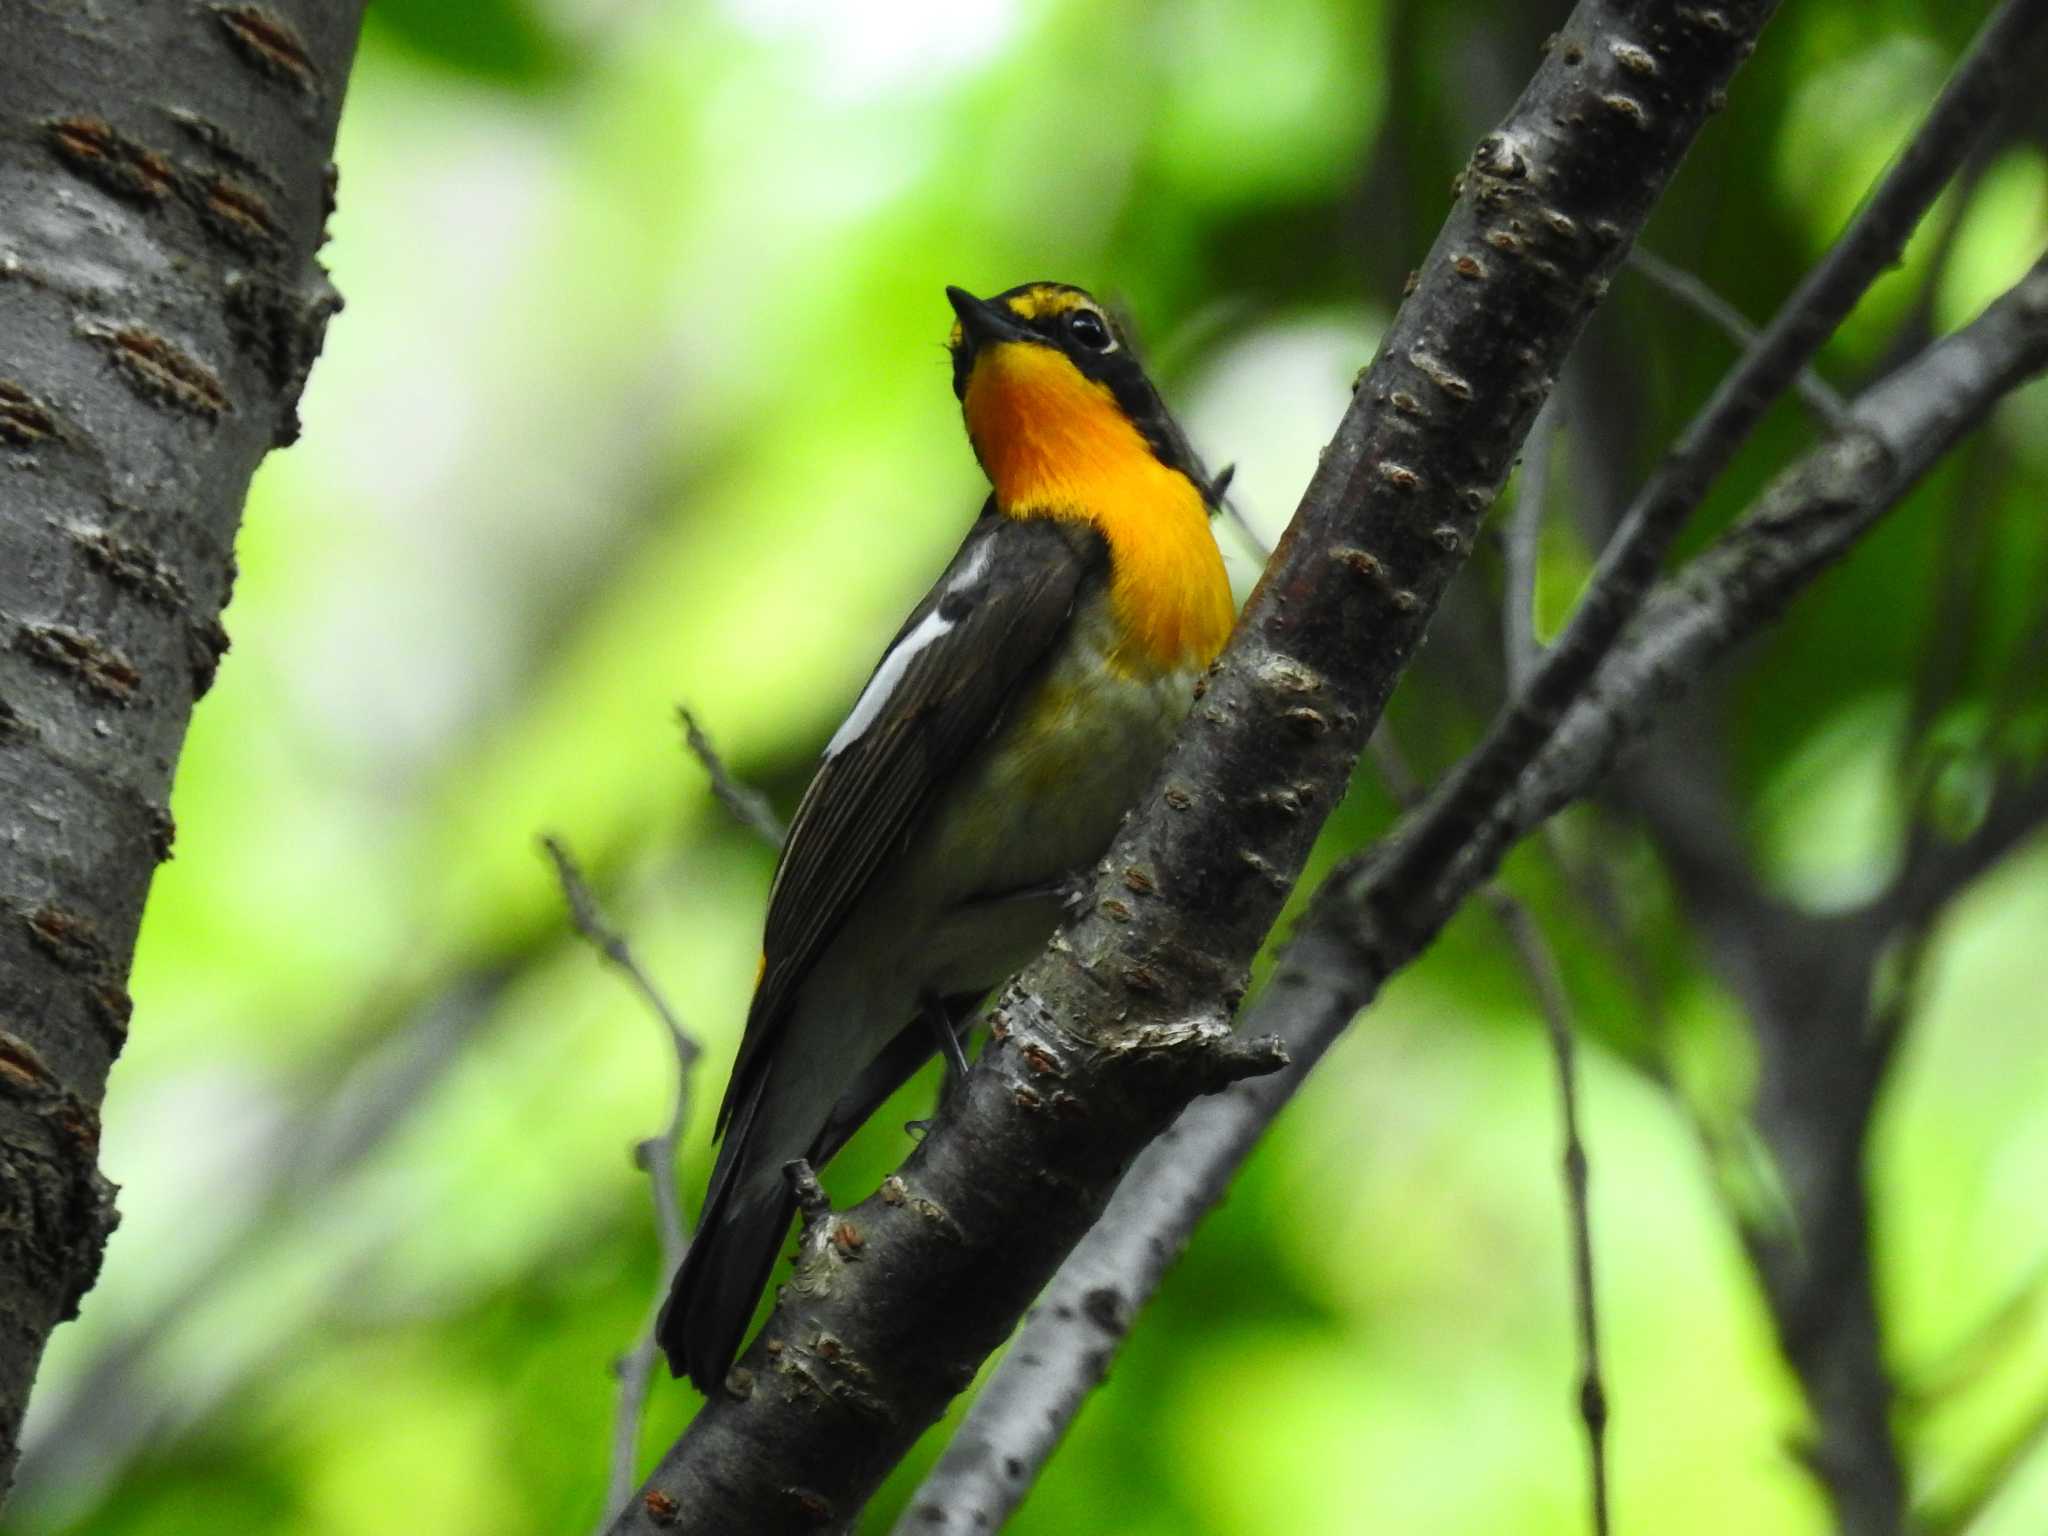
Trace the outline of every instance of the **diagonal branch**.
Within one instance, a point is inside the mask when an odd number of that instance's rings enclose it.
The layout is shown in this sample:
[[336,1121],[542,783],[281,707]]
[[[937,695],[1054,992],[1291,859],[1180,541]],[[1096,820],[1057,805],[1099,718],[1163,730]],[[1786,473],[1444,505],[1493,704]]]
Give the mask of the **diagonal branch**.
[[676,713],[683,728],[687,747],[707,773],[713,794],[739,824],[755,832],[770,848],[780,850],[785,840],[787,830],[764,793],[733,775],[689,708],[679,705]]
[[1626,249],[1774,8],[1770,1],[1582,0],[1513,111],[1477,148],[1451,214],[1363,378],[1269,567],[1148,798],[1137,807],[1096,878],[1088,906],[1010,986],[990,1018],[994,1041],[901,1171],[807,1251],[761,1338],[667,1456],[617,1530],[796,1532],[845,1521],[994,1348],[1101,1210],[1128,1162],[1195,1097],[1281,1065],[1278,1048],[1234,1034],[1227,1024],[1249,967],[1447,584],[1460,565],[1550,382]]
[[[1392,858],[1402,884],[1445,861],[1480,817],[1508,791],[1551,736],[1647,593],[1672,542],[1774,401],[1787,389],[1873,282],[1895,263],[1908,238],[2021,76],[2029,45],[2048,21],[2048,0],[2003,0],[1945,86],[1921,126],[1827,256],[1804,279],[1680,437],[1628,510],[1597,564],[1583,599],[1563,633],[1476,750],[1446,779]],[[1398,923],[1399,912],[1379,913],[1381,924]]]
[[[1699,313],[1747,352],[1760,342],[1760,332],[1738,308],[1699,277],[1639,246],[1630,253],[1629,267],[1657,287]],[[1845,429],[1848,407],[1840,394],[1810,366],[1802,366],[1794,376],[1791,385],[1816,421],[1834,433]]]
[[[1489,816],[1468,854],[1431,882],[1376,894],[1426,907],[1420,922],[1431,936],[1519,837],[1600,783],[1620,753],[1667,706],[1848,551],[1999,399],[2048,366],[2048,259],[1970,326],[1933,347],[1856,402],[1856,434],[1818,448],[1774,482],[1751,512],[1713,548],[1661,587],[1522,782]],[[1133,1165],[1103,1216],[1052,1281],[928,1482],[912,1502],[913,1530],[940,1533],[994,1529],[1016,1505],[1111,1362],[1117,1343],[1263,1132],[1385,978],[1414,953],[1359,941],[1360,885],[1375,877],[1369,856],[1350,861],[1328,880],[1242,1027],[1281,1038],[1291,1058],[1286,1069],[1194,1103]]]

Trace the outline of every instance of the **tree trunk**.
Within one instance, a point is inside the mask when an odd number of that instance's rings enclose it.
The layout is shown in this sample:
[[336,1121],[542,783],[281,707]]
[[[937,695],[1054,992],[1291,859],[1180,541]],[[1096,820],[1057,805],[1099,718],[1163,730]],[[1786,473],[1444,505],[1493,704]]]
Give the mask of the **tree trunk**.
[[337,298],[315,258],[335,186],[330,151],[362,7],[353,0],[88,6],[66,0],[0,0],[0,622],[0,1492],[11,1479],[23,1409],[47,1338],[93,1284],[114,1217],[113,1188],[97,1170],[100,1101],[130,1021],[126,980],[149,879],[173,845],[167,793],[190,713],[228,643],[219,619],[233,580],[233,540],[251,475],[265,451],[297,435],[296,401]]

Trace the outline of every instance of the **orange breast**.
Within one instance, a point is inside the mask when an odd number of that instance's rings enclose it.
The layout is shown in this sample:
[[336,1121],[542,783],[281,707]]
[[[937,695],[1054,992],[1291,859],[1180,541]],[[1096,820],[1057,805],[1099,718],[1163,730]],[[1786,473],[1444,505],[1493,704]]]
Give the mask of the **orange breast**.
[[965,412],[970,437],[1005,514],[1079,519],[1095,525],[1108,543],[1112,563],[1111,598],[1126,638],[1111,664],[1138,675],[1206,665],[1221,650],[1235,617],[1228,582],[1201,493],[1187,476],[1161,462],[1105,386],[1084,376],[1066,357],[1048,346],[1001,342],[978,356],[966,391]]

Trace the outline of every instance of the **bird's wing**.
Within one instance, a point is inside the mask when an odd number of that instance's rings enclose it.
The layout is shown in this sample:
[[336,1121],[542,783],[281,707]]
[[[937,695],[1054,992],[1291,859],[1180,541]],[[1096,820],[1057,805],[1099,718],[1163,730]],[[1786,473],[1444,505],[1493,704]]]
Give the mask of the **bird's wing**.
[[1105,559],[1098,536],[1073,522],[1000,516],[990,501],[952,561],[885,651],[797,808],[771,890],[764,942],[764,967],[717,1123],[720,1135],[756,1072],[763,1070],[789,1007],[813,964],[970,751],[994,729],[1021,682],[1038,668],[1068,620],[1084,577]]

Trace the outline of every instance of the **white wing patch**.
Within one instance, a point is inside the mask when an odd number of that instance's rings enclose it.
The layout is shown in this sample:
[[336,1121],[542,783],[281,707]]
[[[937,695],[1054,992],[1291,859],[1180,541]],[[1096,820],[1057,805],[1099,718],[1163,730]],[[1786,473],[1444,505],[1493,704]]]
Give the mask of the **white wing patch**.
[[988,566],[993,546],[993,539],[984,539],[969,555],[968,564],[946,585],[949,593],[961,592],[971,587],[977,582]]
[[[954,621],[943,616],[943,599],[900,642],[889,650],[850,713],[824,749],[828,759],[836,756],[863,736],[881,714],[916,654],[954,629]],[[966,592],[978,582],[990,562],[992,541],[986,539],[970,552],[967,562],[946,586],[946,595]]]
[[826,747],[826,758],[834,757],[863,736],[879,716],[917,653],[949,632],[955,626],[935,608],[887,653],[850,713]]

